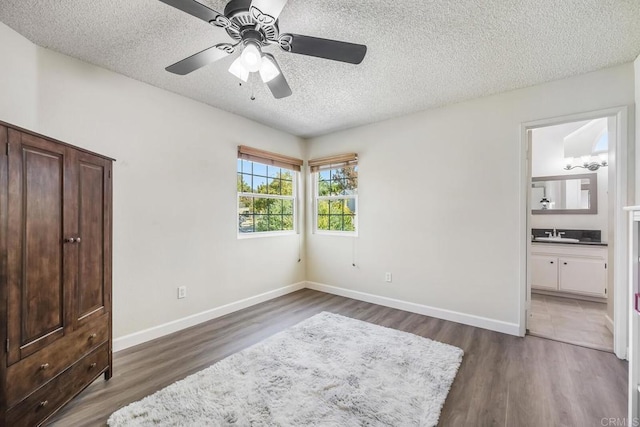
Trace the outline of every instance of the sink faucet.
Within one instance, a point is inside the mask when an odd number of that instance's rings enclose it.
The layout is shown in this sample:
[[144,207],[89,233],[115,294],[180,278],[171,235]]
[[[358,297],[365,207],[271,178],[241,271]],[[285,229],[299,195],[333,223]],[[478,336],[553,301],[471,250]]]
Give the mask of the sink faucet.
[[556,228],[554,228],[553,231],[544,232],[551,238],[561,238],[562,236],[563,235],[567,233],[563,232],[558,232]]

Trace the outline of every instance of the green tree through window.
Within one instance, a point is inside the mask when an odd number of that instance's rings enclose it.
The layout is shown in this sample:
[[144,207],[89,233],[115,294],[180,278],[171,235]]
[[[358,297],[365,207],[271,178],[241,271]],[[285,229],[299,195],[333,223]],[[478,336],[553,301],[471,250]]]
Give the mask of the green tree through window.
[[240,233],[293,231],[295,226],[295,173],[287,169],[239,159],[237,184],[238,198],[238,228]]
[[357,165],[347,167],[322,169],[315,173],[316,215],[316,231],[356,232],[357,188],[358,174]]

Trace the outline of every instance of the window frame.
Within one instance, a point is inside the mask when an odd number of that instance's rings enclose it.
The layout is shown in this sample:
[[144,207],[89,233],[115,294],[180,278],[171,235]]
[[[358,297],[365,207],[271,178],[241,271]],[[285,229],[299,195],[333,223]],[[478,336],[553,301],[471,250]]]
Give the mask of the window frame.
[[[344,167],[358,167],[357,163],[345,166],[338,164],[322,166],[316,171],[311,173],[311,180],[313,199],[312,204],[313,218],[312,222],[313,230],[312,228],[313,234],[338,236],[347,237],[358,237],[359,233],[359,226],[358,222],[359,216],[359,188],[360,182],[358,169],[358,183],[356,192],[352,195],[320,196],[319,191],[320,172],[324,170],[329,170]],[[355,231],[333,230],[323,230],[318,228],[318,209],[319,201],[324,200],[330,201],[337,200],[346,200],[349,199],[353,199],[355,203],[355,213],[353,220]]]
[[[299,196],[298,192],[300,176],[300,172],[283,166],[278,166],[279,168],[290,172],[292,177],[292,195],[279,195],[236,191],[236,231],[237,239],[245,239],[282,236],[290,236],[299,234],[299,221],[298,217],[299,207]],[[293,230],[256,231],[250,232],[241,232],[238,221],[240,201],[240,197],[262,198],[266,199],[287,200],[291,200],[293,208]],[[236,162],[245,161],[255,163],[260,163],[266,166],[274,166],[268,163],[254,160],[243,159],[239,157]],[[236,163],[236,190],[238,183],[238,175],[245,173],[238,171],[237,167],[238,163]],[[251,177],[255,176],[252,169]],[[268,183],[269,177],[265,177]]]

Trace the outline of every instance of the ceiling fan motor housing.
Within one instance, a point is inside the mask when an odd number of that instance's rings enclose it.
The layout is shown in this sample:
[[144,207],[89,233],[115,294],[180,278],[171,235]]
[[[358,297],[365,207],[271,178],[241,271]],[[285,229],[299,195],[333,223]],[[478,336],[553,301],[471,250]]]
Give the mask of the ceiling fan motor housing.
[[226,6],[224,12],[225,17],[233,24],[225,28],[230,37],[236,40],[243,40],[241,41],[252,40],[257,41],[260,45],[265,45],[267,40],[277,41],[279,36],[278,21],[275,20],[271,23],[266,23],[259,10],[250,11],[251,0],[231,0]]

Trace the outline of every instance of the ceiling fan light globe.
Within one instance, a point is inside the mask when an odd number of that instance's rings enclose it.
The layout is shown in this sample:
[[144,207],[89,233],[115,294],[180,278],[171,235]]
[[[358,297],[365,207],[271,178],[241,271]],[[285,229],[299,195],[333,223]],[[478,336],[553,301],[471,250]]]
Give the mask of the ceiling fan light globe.
[[259,70],[261,78],[264,83],[268,83],[275,78],[280,74],[280,70],[269,56],[263,56],[261,66]]
[[237,58],[230,66],[228,71],[235,76],[241,80],[247,83],[249,72],[245,67],[241,58]]
[[262,59],[262,54],[257,44],[252,42],[248,42],[245,47],[241,55],[241,59],[244,66],[249,72],[255,72],[260,70]]

